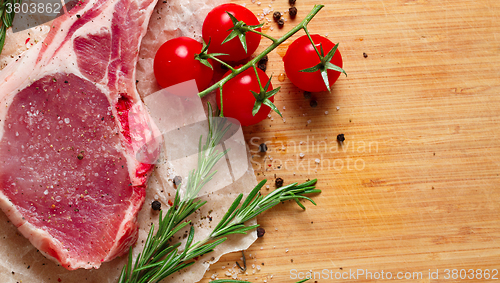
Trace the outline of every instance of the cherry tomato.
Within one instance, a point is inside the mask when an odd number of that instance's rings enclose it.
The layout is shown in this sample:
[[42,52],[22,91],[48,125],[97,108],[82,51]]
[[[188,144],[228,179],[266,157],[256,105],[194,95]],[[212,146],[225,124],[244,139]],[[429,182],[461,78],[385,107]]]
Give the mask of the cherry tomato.
[[[251,32],[247,32],[245,36],[247,45],[247,51],[246,53],[238,36],[223,44],[222,43],[231,32],[228,30],[234,26],[234,25],[226,11],[233,15],[237,20],[245,22],[246,25],[258,25],[259,23],[258,19],[251,11],[244,7],[233,3],[228,4],[223,4],[214,8],[207,16],[203,24],[202,33],[203,40],[208,44],[210,40],[210,44],[208,50],[209,53],[221,53],[228,54],[228,56],[219,56],[220,59],[227,62],[235,62],[247,58],[252,54],[253,54],[259,45],[261,39],[261,35]],[[257,27],[256,31],[261,31],[261,29]]]
[[[304,72],[300,72],[301,70],[313,67],[320,63],[320,59],[306,34],[293,42],[289,47],[283,59],[286,75],[294,85],[303,90],[313,92],[328,91],[319,70],[312,73]],[[321,52],[320,45],[322,46],[325,56],[335,45],[328,39],[319,35],[310,35],[319,52]],[[329,85],[332,86],[340,76],[340,72],[333,70],[327,70]],[[330,61],[333,64],[342,68],[342,57],[339,50],[337,50]]]
[[[200,53],[202,49],[202,44],[193,39],[186,37],[180,37],[169,40],[162,45],[157,52],[154,59],[154,74],[159,85],[165,88],[170,86],[190,80],[195,79],[199,91],[206,89],[211,81],[213,74],[213,70],[196,59],[195,60],[195,55]],[[208,59],[209,63],[212,64],[212,60]]]
[[[254,96],[250,91],[251,90],[258,93],[260,92],[259,84],[253,68],[249,68],[223,85],[223,113],[225,117],[229,117],[237,119],[241,124],[243,126],[253,125],[265,119],[271,110],[269,106],[263,104],[255,116],[252,115],[252,111],[256,100]],[[260,81],[263,86],[268,82],[269,78],[262,70],[257,69]],[[219,110],[221,106],[220,99],[220,93],[217,93],[216,97]],[[272,102],[274,102],[274,95],[268,99]],[[232,72],[229,71],[223,76],[226,77]],[[272,84],[270,84],[268,91],[273,89]]]

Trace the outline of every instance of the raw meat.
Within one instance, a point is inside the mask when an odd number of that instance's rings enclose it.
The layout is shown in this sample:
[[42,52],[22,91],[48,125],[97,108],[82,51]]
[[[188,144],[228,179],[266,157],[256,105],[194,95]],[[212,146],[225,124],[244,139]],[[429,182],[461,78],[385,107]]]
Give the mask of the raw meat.
[[[77,2],[73,9],[53,22],[52,29],[43,43],[31,48],[19,59],[0,72],[0,101],[3,106],[0,110],[0,207],[23,235],[46,256],[59,262],[67,269],[95,268],[123,253],[136,241],[138,233],[136,219],[144,201],[146,182],[153,165],[135,160],[138,149],[153,159],[159,145],[156,131],[150,122],[135,87],[135,67],[141,40],[145,33],[156,0],[95,0]],[[151,148],[142,148],[147,143]],[[135,118],[129,122],[129,115]]]

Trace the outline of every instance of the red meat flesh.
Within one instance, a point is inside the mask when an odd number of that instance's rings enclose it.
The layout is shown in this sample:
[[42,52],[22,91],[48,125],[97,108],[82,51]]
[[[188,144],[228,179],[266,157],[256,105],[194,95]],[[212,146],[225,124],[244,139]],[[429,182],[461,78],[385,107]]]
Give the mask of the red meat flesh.
[[136,159],[137,152],[147,144],[150,157],[158,153],[157,130],[153,127],[135,89],[135,68],[140,42],[145,33],[150,15],[155,4],[154,0],[124,0],[110,1],[99,0],[80,2],[69,13],[57,18],[45,42],[27,52],[18,60],[0,72],[0,157],[0,207],[23,234],[44,254],[60,263],[67,269],[86,268],[98,268],[100,264],[126,252],[137,238],[136,216],[144,201],[147,176],[153,166]]

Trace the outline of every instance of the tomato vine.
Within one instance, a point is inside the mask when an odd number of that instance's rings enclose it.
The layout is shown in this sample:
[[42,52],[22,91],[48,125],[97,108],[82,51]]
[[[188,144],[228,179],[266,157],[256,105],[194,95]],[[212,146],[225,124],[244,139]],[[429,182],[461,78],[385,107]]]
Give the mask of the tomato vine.
[[[328,77],[328,70],[334,70],[346,74],[346,72],[339,66],[333,65],[330,61],[337,50],[338,44],[325,55],[322,49],[320,53],[310,35],[307,25],[324,6],[325,5],[316,5],[300,23],[285,34],[279,38],[275,38],[255,29],[258,26],[249,26],[247,29],[243,22],[239,21],[234,17],[230,15],[234,25],[234,29],[245,29],[245,32],[249,32],[256,33],[271,40],[273,43],[258,55],[240,67],[236,68],[231,67],[230,65],[217,58],[217,55],[208,54],[207,56],[229,68],[231,73],[225,76],[220,80],[198,94],[201,98],[217,89],[219,90],[221,105],[221,116],[224,116],[222,107],[223,87],[228,81],[234,78],[249,68],[253,67],[254,68],[259,61],[281,44],[300,30],[304,30],[315,50],[320,60],[320,63],[300,71],[309,73],[319,71],[328,91],[330,91],[330,87]],[[256,100],[254,109],[258,110],[263,101]],[[271,102],[269,106],[269,100],[265,100],[267,105],[276,111],[277,109]],[[240,41],[244,43],[244,35],[239,34]],[[233,38],[238,35],[233,30],[232,37]],[[259,85],[262,91],[263,87],[259,79]],[[253,111],[253,115],[255,115],[256,111]],[[267,95],[265,99],[269,98]],[[282,114],[277,111],[278,114]]]

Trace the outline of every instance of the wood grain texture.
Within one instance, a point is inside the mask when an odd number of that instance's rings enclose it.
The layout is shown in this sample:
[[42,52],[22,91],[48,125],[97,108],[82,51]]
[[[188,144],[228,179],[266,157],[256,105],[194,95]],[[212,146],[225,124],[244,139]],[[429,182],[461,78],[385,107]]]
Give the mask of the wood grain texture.
[[[292,273],[327,270],[329,276],[317,277],[309,282],[375,281],[376,272],[418,276],[404,281],[417,282],[457,282],[452,279],[445,280],[445,269],[490,269],[500,269],[500,139],[497,133],[500,121],[500,2],[491,0],[454,0],[435,1],[423,0],[335,1],[324,0],[325,7],[309,26],[310,32],[327,35],[333,42],[339,42],[348,77],[341,77],[331,92],[312,94],[319,106],[312,108],[301,92],[287,80],[280,82],[277,78],[284,70],[281,58],[286,50],[286,44],[270,54],[268,74],[274,74],[273,85],[283,87],[275,101],[287,122],[275,115],[259,124],[245,129],[245,136],[252,150],[256,151],[259,143],[266,142],[270,150],[264,155],[255,152],[253,161],[258,180],[268,178],[273,189],[275,177],[282,177],[288,183],[318,177],[318,187],[324,191],[313,198],[318,206],[307,205],[307,211],[301,211],[293,202],[280,205],[257,219],[267,233],[246,252],[249,264],[248,275],[238,277],[256,282],[294,282]],[[205,283],[216,272],[222,279],[242,254],[225,255],[206,275]],[[261,5],[237,0],[258,14],[271,3],[275,11],[289,9],[288,1],[261,0]],[[316,1],[297,0],[298,15],[297,22],[306,15]],[[277,37],[292,27],[293,21],[287,21],[282,31],[273,23],[266,25],[265,31]],[[346,273],[347,280],[331,278],[336,272],[358,272],[358,270],[373,272],[372,280],[368,274],[354,277]],[[336,136],[341,133],[345,134],[344,146],[337,145]],[[429,278],[429,272],[439,271],[439,279]],[[261,265],[261,271],[252,268],[251,264]]]

